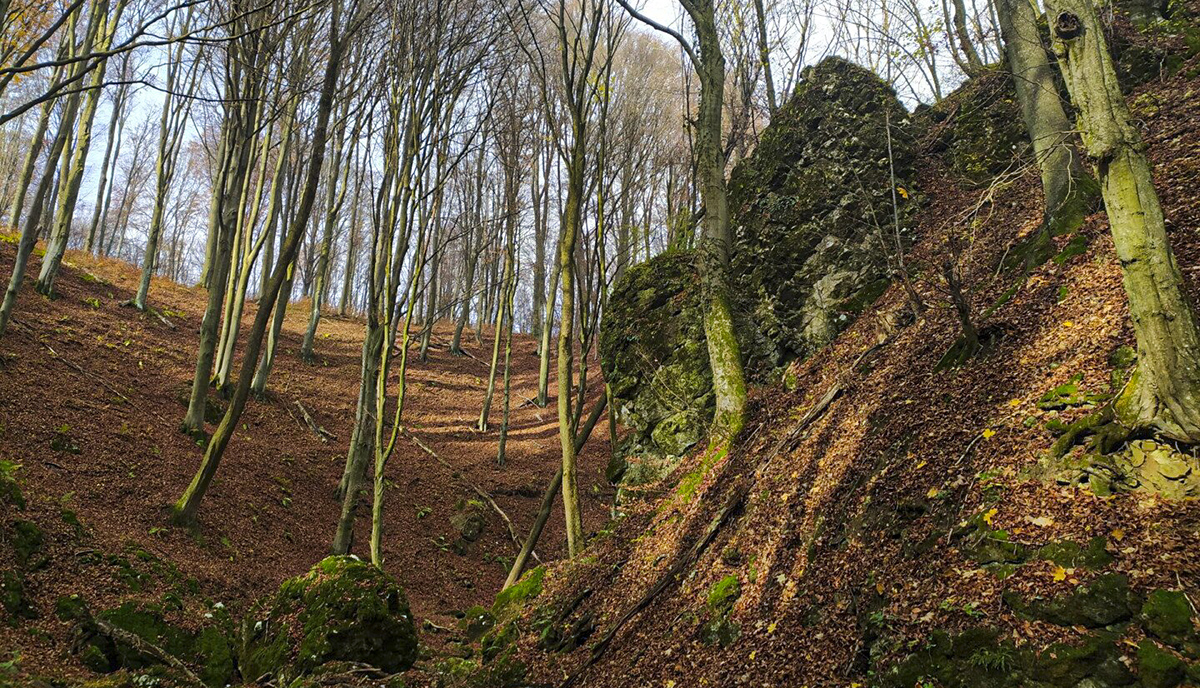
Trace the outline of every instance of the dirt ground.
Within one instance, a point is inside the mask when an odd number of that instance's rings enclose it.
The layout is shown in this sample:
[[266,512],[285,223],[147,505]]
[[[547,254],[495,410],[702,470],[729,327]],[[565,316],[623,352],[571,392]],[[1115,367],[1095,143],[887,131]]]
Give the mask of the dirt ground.
[[[171,323],[122,305],[136,289],[137,270],[125,264],[69,252],[56,299],[41,298],[27,282],[8,333],[0,341],[0,459],[14,462],[29,507],[22,513],[5,506],[4,521],[31,520],[44,531],[44,542],[28,568],[26,590],[38,618],[15,628],[0,623],[0,647],[21,653],[21,668],[31,674],[67,677],[87,672],[67,652],[69,628],[55,617],[54,604],[63,595],[80,594],[97,610],[133,599],[159,600],[168,589],[196,590],[178,612],[178,622],[198,618],[204,599],[223,602],[237,616],[252,599],[274,590],[285,577],[302,573],[327,554],[340,508],[335,496],[353,426],[363,330],[361,320],[325,316],[319,326],[315,365],[302,362],[298,354],[308,311],[307,303],[291,304],[266,399],[250,401],[192,530],[169,525],[167,508],[185,489],[201,459],[201,447],[178,430],[195,364],[197,333],[205,302],[203,290],[155,280],[149,300]],[[459,536],[450,519],[474,495],[468,482],[490,493],[523,538],[534,520],[545,485],[557,468],[559,444],[552,378],[550,407],[543,409],[528,401],[536,396],[538,360],[532,338],[517,336],[513,350],[512,419],[504,468],[496,460],[502,396],[498,391],[487,433],[475,430],[486,386],[492,338],[463,337],[469,356],[452,356],[447,349],[453,325],[439,322],[427,364],[411,354],[405,421],[411,432],[456,469],[452,472],[411,441],[402,438],[386,469],[385,568],[403,584],[419,625],[428,619],[424,641],[437,644],[439,627],[452,626],[454,611],[491,602],[517,549],[501,516],[489,509],[483,535],[460,556],[450,546]],[[603,474],[610,450],[603,418],[579,458],[585,529],[595,532],[607,523],[612,494]],[[566,554],[560,499],[536,552],[547,562]],[[361,502],[353,552],[366,558],[370,530],[369,501]],[[10,274],[15,247],[11,242],[0,242],[0,273]],[[304,423],[300,405],[335,439],[324,441]],[[11,546],[0,547],[0,570],[16,565]],[[243,337],[255,312],[251,305],[244,316]]]

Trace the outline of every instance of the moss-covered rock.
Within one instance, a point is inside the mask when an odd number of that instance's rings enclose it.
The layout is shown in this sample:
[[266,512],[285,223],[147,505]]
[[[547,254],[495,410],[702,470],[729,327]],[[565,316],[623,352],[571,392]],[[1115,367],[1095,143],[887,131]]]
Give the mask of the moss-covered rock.
[[1146,688],[1174,688],[1182,683],[1186,677],[1187,667],[1183,661],[1166,650],[1160,647],[1151,640],[1147,639],[1139,643],[1137,653],[1139,674],[1142,686]]
[[14,552],[19,563],[23,566],[28,566],[34,556],[41,548],[44,542],[44,536],[40,527],[31,521],[25,520],[17,520],[12,523],[12,541]]
[[[673,250],[627,270],[613,287],[600,327],[600,355],[605,377],[612,391],[614,407],[622,423],[634,430],[619,449],[622,456],[678,457],[702,438],[713,411],[714,400],[703,327],[703,316],[694,253]],[[667,460],[649,474],[636,476],[641,483],[657,480],[675,464]],[[609,478],[615,482],[625,477],[626,464],[620,461],[609,468]]]
[[78,595],[60,597],[56,604],[57,617],[72,626],[71,649],[83,664],[94,671],[104,673],[128,670],[156,672],[169,669],[158,654],[148,651],[145,645],[127,642],[110,632],[103,631],[101,626],[109,626],[132,635],[177,659],[198,669],[197,674],[206,685],[218,688],[228,685],[236,675],[232,641],[233,625],[222,606],[214,606],[214,613],[209,614],[209,623],[198,632],[190,631],[168,620],[163,605],[129,601],[93,616],[86,602]]
[[1143,626],[1149,633],[1166,643],[1176,646],[1180,646],[1193,640],[1196,636],[1192,608],[1185,594],[1177,591],[1155,590],[1149,594],[1141,609],[1140,620]]
[[351,661],[365,663],[390,673],[402,671],[411,666],[417,656],[417,635],[403,590],[391,577],[376,567],[353,557],[328,557],[306,574],[285,581],[276,594],[259,601],[243,620],[239,663],[243,676],[251,680],[269,674],[277,678],[302,676],[331,661]]
[[10,625],[16,625],[20,619],[33,619],[38,617],[37,613],[30,600],[23,576],[17,571],[5,571],[0,574],[0,607],[6,612],[7,620]]
[[1004,600],[1020,614],[1063,626],[1081,626],[1087,628],[1100,628],[1130,620],[1141,608],[1140,600],[1131,592],[1127,578],[1121,574],[1105,574],[1086,584],[1079,586],[1075,591],[1047,599],[1023,600],[1014,593],[1005,593]]
[[893,222],[893,201],[899,202],[901,243],[908,244],[908,220],[912,208],[913,148],[908,114],[890,87],[871,71],[840,58],[831,57],[805,70],[792,98],[774,114],[754,153],[734,167],[729,184],[731,223],[734,233],[733,267],[737,310],[750,314],[767,347],[748,346],[745,355],[749,369],[771,369],[786,361],[805,356],[829,342],[887,286],[889,254],[897,244]]
[[16,477],[16,473],[20,466],[10,461],[0,459],[0,504],[8,504],[22,511],[26,508],[26,502]]
[[1019,648],[1001,637],[1000,631],[980,627],[953,636],[941,631],[934,632],[928,647],[882,673],[882,685],[894,688],[909,688],[913,686],[936,685],[946,688],[1075,688],[1086,686],[1093,688],[1112,688],[1133,685],[1136,679],[1122,661],[1122,653],[1115,634],[1103,633],[1087,636],[1077,643],[1058,643],[1037,652],[1026,647]]

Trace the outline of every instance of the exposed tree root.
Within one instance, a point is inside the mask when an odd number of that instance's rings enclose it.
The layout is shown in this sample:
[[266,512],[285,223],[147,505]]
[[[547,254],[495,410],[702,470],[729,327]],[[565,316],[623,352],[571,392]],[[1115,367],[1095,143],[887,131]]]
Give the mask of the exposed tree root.
[[1120,424],[1116,419],[1116,415],[1112,405],[1108,404],[1096,411],[1070,424],[1062,435],[1055,442],[1048,453],[1052,459],[1061,459],[1075,447],[1087,439],[1087,450],[1108,455],[1134,434],[1132,430]]
[[298,399],[295,403],[309,429],[313,432],[320,438],[323,443],[329,440],[336,440],[337,436],[317,424],[311,415],[304,407]]

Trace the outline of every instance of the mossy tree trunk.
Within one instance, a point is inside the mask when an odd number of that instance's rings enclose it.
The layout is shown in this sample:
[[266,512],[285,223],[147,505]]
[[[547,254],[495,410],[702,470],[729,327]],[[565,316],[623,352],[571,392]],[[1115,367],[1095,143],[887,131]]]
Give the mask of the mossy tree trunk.
[[700,52],[696,66],[701,85],[699,110],[696,122],[696,151],[705,211],[700,246],[700,275],[706,303],[704,326],[716,400],[713,435],[732,439],[744,425],[746,389],[740,350],[734,331],[729,289],[730,228],[725,177],[725,157],[721,141],[725,67],[712,0],[683,0],[683,5],[691,16],[699,39]]
[[1047,241],[1050,235],[1072,230],[1080,223],[1097,191],[1094,182],[1085,171],[1073,139],[1074,128],[1064,109],[1046,49],[1039,32],[1034,7],[1026,0],[997,0],[996,9],[1004,41],[1005,53],[1023,118],[1040,171],[1045,200],[1045,223],[1042,231]]
[[700,279],[705,302],[704,328],[716,403],[711,433],[715,439],[731,439],[739,433],[745,423],[746,385],[740,348],[734,329],[730,296],[729,271],[731,238],[725,172],[726,157],[722,143],[722,114],[725,85],[725,63],[713,0],[679,0],[692,21],[698,44],[698,51],[678,32],[649,18],[632,8],[626,0],[617,1],[632,16],[656,30],[671,36],[679,43],[694,67],[700,82],[700,99],[697,116],[694,121],[696,170],[703,202],[699,248]]
[[1052,33],[1072,98],[1078,110],[1078,124],[1087,154],[1095,161],[1116,250],[1120,263],[1138,345],[1138,369],[1115,404],[1119,421],[1136,428],[1152,429],[1167,437],[1186,442],[1200,442],[1200,329],[1191,305],[1183,289],[1182,278],[1166,234],[1163,215],[1140,134],[1133,123],[1117,78],[1100,21],[1090,0],[1052,0],[1047,4]]
[[[313,132],[313,146],[299,207],[281,247],[280,260],[264,288],[258,311],[249,334],[240,375],[229,406],[208,445],[198,471],[174,508],[176,519],[187,522],[194,519],[200,504],[214,476],[246,403],[268,323],[285,282],[289,282],[288,269],[295,261],[304,229],[308,222],[315,199],[321,169],[325,155],[327,133],[345,44],[340,36],[339,3],[332,3],[329,27],[329,49],[316,108],[316,120]],[[234,12],[241,12],[243,8],[235,7]]]

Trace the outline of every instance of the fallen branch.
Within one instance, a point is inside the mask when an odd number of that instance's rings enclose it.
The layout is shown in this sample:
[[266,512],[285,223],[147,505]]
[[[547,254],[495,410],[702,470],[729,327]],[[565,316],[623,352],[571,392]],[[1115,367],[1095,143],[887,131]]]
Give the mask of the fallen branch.
[[147,309],[160,320],[164,324],[169,328],[173,330],[177,329],[175,324],[170,321],[162,312],[156,309],[151,308]]
[[98,618],[94,620],[97,630],[115,641],[129,646],[139,653],[151,656],[182,673],[190,682],[198,686],[204,686],[204,682],[180,660],[164,650],[135,634],[120,628],[103,619]]
[[505,522],[511,538],[518,549],[522,546],[521,540],[517,536],[514,525],[508,516],[488,493],[464,477],[461,472],[435,452],[418,438],[406,429],[402,432],[423,450],[452,472],[453,477],[467,486],[487,503]]
[[312,416],[305,408],[298,399],[295,403],[309,429],[313,431],[323,442],[330,440],[336,440],[337,436],[331,433],[315,422]]

